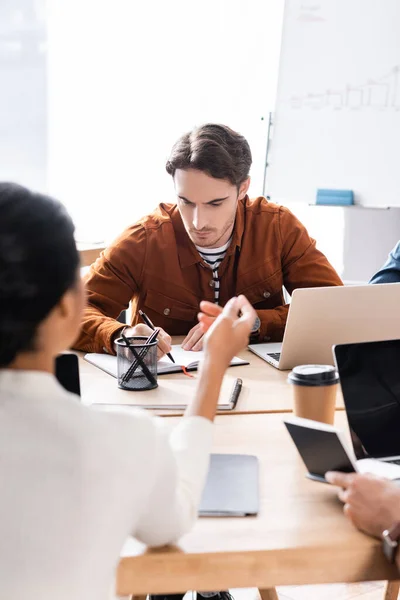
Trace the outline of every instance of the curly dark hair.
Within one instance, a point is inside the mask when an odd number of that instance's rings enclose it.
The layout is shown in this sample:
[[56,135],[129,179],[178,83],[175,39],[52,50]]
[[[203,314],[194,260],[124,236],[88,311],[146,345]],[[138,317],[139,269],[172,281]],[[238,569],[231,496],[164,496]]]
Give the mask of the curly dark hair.
[[76,283],[79,258],[74,238],[74,225],[62,204],[44,195],[32,192],[22,186],[12,183],[0,183],[0,368],[9,365],[20,352],[34,349],[37,328],[58,302],[66,291]]

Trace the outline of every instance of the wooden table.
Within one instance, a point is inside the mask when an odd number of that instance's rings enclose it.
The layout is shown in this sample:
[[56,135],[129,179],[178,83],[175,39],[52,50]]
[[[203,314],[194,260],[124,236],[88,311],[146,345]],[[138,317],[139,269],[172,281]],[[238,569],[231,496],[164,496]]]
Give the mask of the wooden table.
[[[243,388],[236,409],[227,414],[267,413],[286,412],[292,412],[292,387],[287,382],[288,371],[279,371],[246,349],[239,354],[240,357],[249,361],[250,365],[233,367],[227,370],[221,393],[221,401],[227,401],[236,378],[240,377],[243,381]],[[129,404],[139,404],[143,406],[147,404],[185,404],[193,397],[196,384],[197,372],[194,372],[195,378],[189,378],[182,373],[158,376],[159,387],[154,390],[142,392],[131,392],[118,389],[116,379],[83,360],[83,354],[79,352],[79,362],[81,379],[82,401],[86,404],[104,404],[119,405],[125,410]],[[182,414],[183,410],[157,410],[157,414],[172,416]],[[337,408],[343,409],[343,401],[340,391],[337,397]]]
[[[183,537],[177,546],[147,551],[143,545],[133,540],[127,543],[117,572],[117,589],[119,594],[174,593],[192,589],[208,591],[240,587],[257,587],[263,589],[281,585],[366,581],[398,578],[397,570],[386,562],[381,551],[380,542],[357,531],[344,516],[334,488],[328,485],[313,482],[305,478],[305,469],[282,422],[282,414],[249,415],[216,417],[214,452],[256,454],[260,462],[260,514],[253,518],[200,518],[191,532]],[[337,424],[345,427],[345,412],[336,412]],[[178,419],[170,419],[168,423],[175,424]]]
[[81,263],[81,267],[88,267],[97,259],[100,254],[105,248],[104,243],[98,244],[89,244],[78,242],[77,246],[80,257]]

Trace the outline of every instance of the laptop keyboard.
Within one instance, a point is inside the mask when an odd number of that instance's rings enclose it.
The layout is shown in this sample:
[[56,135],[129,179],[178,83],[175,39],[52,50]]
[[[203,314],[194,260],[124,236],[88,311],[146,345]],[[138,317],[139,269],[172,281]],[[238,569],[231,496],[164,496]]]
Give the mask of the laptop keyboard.
[[267,353],[267,356],[273,358],[274,360],[279,361],[281,354],[280,352],[276,353]]

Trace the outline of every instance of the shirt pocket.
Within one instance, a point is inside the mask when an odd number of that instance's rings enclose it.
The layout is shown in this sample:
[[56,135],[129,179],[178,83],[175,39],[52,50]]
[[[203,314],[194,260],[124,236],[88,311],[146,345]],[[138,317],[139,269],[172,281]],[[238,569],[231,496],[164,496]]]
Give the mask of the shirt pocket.
[[144,304],[145,312],[148,312],[148,315],[151,319],[151,313],[155,313],[158,315],[162,315],[163,319],[170,320],[168,319],[183,321],[187,323],[193,323],[196,319],[199,311],[199,307],[173,298],[154,290],[148,290],[144,299]]
[[282,306],[284,302],[283,291],[283,279],[281,270],[280,269],[265,278],[257,281],[244,287],[240,286],[240,281],[238,281],[237,290],[237,294],[244,294],[255,309],[268,309],[275,308],[278,306]]

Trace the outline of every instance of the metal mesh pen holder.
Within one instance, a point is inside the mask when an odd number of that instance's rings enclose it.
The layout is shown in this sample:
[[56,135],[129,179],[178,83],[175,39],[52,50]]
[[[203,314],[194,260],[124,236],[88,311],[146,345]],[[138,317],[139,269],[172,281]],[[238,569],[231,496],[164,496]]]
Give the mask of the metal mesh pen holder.
[[117,356],[118,387],[125,390],[138,391],[150,390],[158,387],[157,378],[157,340],[151,343],[146,345],[147,338],[142,336],[128,337],[129,347],[121,337],[115,341]]

